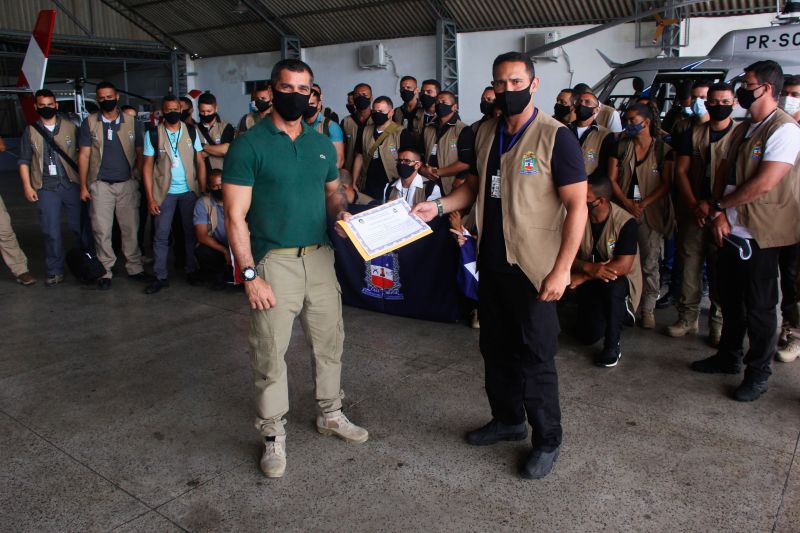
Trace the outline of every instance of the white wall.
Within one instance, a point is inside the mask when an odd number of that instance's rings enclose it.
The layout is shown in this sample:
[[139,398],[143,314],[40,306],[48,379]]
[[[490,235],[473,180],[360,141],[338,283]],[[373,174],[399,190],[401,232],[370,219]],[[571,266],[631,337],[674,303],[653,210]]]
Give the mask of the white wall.
[[[435,67],[434,36],[381,41],[396,67],[397,76],[391,62],[387,69],[367,70],[358,68],[357,57],[358,46],[366,43],[352,43],[303,49],[303,60],[309,64],[314,72],[316,82],[322,86],[326,106],[331,107],[343,118],[346,114],[346,96],[357,82],[367,82],[373,87],[373,96],[388,95],[399,106],[399,78],[409,72],[420,80],[434,77]],[[247,112],[250,97],[242,91],[245,81],[269,78],[273,64],[280,59],[279,51],[247,55],[238,55],[201,59],[187,64],[189,72],[195,71],[198,75],[189,77],[191,88],[209,90],[217,96],[221,115],[231,123]]]
[[[384,70],[361,70],[357,64],[357,49],[363,42],[303,49],[303,56],[315,72],[315,80],[323,86],[326,105],[336,110],[343,118],[346,95],[357,82],[367,82],[372,86],[374,96],[387,95],[399,104],[399,75],[412,74],[419,80],[435,76],[435,37],[427,36],[382,41],[395,63]],[[550,113],[559,89],[582,82],[592,85],[611,70],[594,49],[599,49],[613,60],[619,62],[655,56],[658,50],[651,48],[635,49],[635,24],[625,24],[563,46],[570,58],[574,76],[569,74],[565,55],[556,62],[538,62],[535,67],[542,82],[534,100],[544,110]],[[212,91],[218,98],[221,114],[229,121],[234,121],[247,111],[249,96],[243,92],[243,81],[268,78],[272,66],[279,58],[278,51],[257,54],[201,59],[187,65],[198,74],[189,78],[190,84],[199,89]],[[461,113],[464,120],[470,122],[479,118],[478,106],[481,92],[491,79],[491,63],[498,54],[511,50],[522,50],[525,33],[548,30],[544,28],[467,33],[458,35],[459,79]],[[690,46],[681,51],[682,55],[705,55],[724,33],[733,29],[750,28],[768,25],[774,15],[749,15],[733,17],[692,19],[690,26]],[[591,26],[553,27],[564,37],[581,31]]]

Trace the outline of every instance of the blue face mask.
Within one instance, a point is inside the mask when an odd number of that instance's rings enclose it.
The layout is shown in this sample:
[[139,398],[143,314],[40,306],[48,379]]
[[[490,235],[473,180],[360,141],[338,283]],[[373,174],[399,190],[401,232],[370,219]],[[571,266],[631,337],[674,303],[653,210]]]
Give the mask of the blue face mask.
[[634,124],[630,123],[626,125],[624,130],[627,135],[632,138],[637,136],[644,128],[644,122],[638,124]]
[[692,111],[694,115],[700,117],[706,114],[707,112],[705,104],[705,100],[698,98],[692,101]]

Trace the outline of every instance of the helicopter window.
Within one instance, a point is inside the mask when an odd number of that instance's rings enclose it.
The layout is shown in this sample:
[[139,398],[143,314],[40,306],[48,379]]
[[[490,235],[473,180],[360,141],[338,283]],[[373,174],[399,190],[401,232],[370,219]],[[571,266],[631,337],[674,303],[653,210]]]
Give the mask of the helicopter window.
[[637,77],[632,77],[628,78],[623,78],[617,81],[606,100],[606,103],[618,109],[623,109],[636,100],[643,90],[644,84],[641,78]]

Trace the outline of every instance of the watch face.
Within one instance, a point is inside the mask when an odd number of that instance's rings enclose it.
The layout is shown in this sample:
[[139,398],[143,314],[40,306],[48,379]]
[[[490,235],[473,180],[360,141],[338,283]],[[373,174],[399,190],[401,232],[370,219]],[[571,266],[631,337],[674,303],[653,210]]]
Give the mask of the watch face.
[[243,270],[242,274],[244,279],[248,281],[254,280],[256,278],[257,274],[256,270],[252,267],[248,267]]

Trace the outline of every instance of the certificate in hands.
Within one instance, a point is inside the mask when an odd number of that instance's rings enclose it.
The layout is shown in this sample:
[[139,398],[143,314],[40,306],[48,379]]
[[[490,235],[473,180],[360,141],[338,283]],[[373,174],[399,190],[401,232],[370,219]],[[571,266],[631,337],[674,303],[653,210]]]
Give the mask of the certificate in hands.
[[400,248],[432,233],[431,228],[417,216],[411,214],[411,208],[405,199],[400,198],[353,216],[349,221],[338,221],[360,254],[366,261]]

